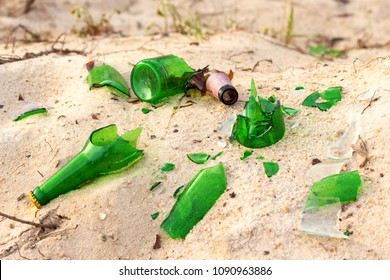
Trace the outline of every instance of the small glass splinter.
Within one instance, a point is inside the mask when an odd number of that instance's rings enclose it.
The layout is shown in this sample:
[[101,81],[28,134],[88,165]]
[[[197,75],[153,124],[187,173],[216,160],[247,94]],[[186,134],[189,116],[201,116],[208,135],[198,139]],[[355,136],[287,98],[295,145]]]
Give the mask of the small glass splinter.
[[48,203],[53,199],[61,195],[78,188],[89,181],[101,176],[118,172],[131,166],[143,157],[144,151],[136,149],[136,142],[143,128],[138,128],[128,132],[118,137],[116,125],[111,125],[94,131],[90,136],[82,151],[66,165],[49,179],[41,186],[28,194],[34,205],[38,208]]

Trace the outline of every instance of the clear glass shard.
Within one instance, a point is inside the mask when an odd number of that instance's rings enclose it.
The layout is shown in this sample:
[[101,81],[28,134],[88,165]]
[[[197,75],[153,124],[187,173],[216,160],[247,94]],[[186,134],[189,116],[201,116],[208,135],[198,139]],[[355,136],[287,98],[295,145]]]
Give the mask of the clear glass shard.
[[237,115],[236,114],[232,114],[221,126],[218,130],[219,133],[223,135],[225,135],[229,137],[231,136],[233,127],[236,121],[237,117]]
[[352,145],[357,143],[361,129],[360,124],[360,114],[356,113],[350,117],[348,129],[345,132],[337,141],[328,148],[324,155],[325,159],[339,160],[343,160],[351,158],[353,152]]
[[348,239],[349,238],[337,229],[338,218],[341,211],[341,204],[337,198],[332,198],[335,200],[334,203],[323,207],[317,211],[305,211],[302,216],[301,224],[298,228],[299,231],[309,234],[331,237]]
[[346,160],[342,161],[340,161],[334,162],[336,161],[326,162],[322,162],[317,164],[313,166],[307,171],[307,175],[315,181],[315,182],[320,180],[331,175],[339,173],[346,162]]

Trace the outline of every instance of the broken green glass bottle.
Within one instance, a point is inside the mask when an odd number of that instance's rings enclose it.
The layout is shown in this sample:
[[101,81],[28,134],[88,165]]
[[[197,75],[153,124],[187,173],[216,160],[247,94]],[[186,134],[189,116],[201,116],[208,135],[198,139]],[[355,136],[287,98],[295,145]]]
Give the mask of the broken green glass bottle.
[[189,81],[196,71],[187,64],[183,59],[173,55],[168,55],[142,60],[135,65],[133,69],[130,77],[132,89],[139,99],[145,102],[156,104],[171,96],[185,92]]
[[276,143],[284,136],[285,128],[284,118],[280,103],[273,95],[267,99],[259,97],[259,102],[256,100],[257,92],[254,81],[252,78],[251,91],[251,95],[249,100],[246,104],[242,115],[238,115],[236,122],[233,127],[232,138],[237,140],[242,145],[249,148],[260,148],[269,146]]
[[136,149],[136,143],[143,128],[139,128],[127,132],[118,137],[116,125],[109,125],[92,132],[82,151],[66,165],[49,179],[41,186],[29,193],[29,197],[38,209],[60,195],[76,189],[89,181],[101,176],[118,172],[132,165],[142,158],[144,151]]
[[201,169],[192,179],[179,197],[168,216],[163,222],[161,226],[168,234],[173,239],[179,238],[184,239],[193,227],[202,219],[215,203],[218,199],[226,190],[226,176],[223,164],[218,164],[218,165],[208,168]]

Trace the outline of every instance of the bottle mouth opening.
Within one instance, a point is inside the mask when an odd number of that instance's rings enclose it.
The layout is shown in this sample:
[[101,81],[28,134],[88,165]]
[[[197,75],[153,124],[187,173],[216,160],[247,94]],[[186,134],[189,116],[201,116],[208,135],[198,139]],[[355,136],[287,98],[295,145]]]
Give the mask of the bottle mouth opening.
[[233,86],[229,85],[224,85],[219,91],[218,95],[221,102],[227,105],[231,105],[235,103],[238,99],[238,93],[236,89]]

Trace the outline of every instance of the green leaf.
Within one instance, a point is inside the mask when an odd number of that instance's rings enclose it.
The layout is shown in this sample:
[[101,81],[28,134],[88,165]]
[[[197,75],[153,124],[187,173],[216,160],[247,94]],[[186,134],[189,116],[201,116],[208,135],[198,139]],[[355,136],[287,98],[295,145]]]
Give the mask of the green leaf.
[[314,55],[314,56],[318,55],[318,56],[323,54],[325,53],[327,49],[326,47],[322,45],[317,45],[319,46],[310,47],[309,49],[309,53],[310,55]]
[[279,166],[278,163],[274,162],[263,162],[263,167],[264,165],[265,172],[268,177],[271,177],[277,174],[279,170]]
[[197,164],[203,164],[207,162],[210,157],[210,155],[205,153],[193,153],[191,154],[187,154],[188,159],[189,159],[193,162]]

